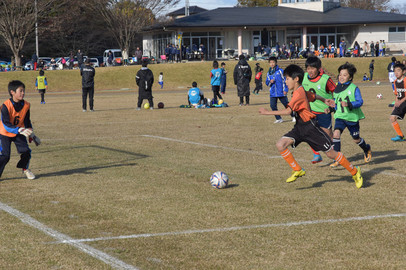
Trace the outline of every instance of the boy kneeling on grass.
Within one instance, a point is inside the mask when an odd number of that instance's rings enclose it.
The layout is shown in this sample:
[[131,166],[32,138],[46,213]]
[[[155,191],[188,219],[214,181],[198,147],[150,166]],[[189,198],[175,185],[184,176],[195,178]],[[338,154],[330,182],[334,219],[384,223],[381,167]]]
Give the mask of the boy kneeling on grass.
[[296,65],[289,65],[284,72],[288,89],[293,91],[292,97],[286,108],[280,111],[270,111],[263,108],[259,110],[260,114],[267,115],[290,115],[292,111],[296,113],[296,123],[293,129],[287,133],[277,142],[276,146],[282,156],[293,170],[292,174],[285,182],[293,182],[298,178],[304,176],[306,172],[297,162],[288,148],[288,146],[296,147],[302,142],[306,142],[316,151],[324,151],[328,157],[336,161],[342,166],[350,172],[355,182],[357,188],[361,188],[363,184],[363,180],[359,166],[354,167],[341,152],[334,152],[332,140],[319,126],[315,118],[316,116],[311,111],[309,102],[319,100],[331,107],[335,106],[334,100],[326,99],[317,95],[311,91],[305,91],[301,84],[304,77],[304,73],[303,69]]
[[16,146],[17,150],[20,155],[20,160],[17,164],[17,168],[21,168],[23,172],[28,179],[35,179],[35,176],[28,168],[31,157],[31,150],[28,146],[27,139],[31,142],[33,140],[37,146],[40,144],[39,138],[34,135],[32,125],[30,119],[30,103],[24,100],[25,90],[25,85],[20,81],[15,80],[10,82],[8,86],[8,91],[11,97],[2,104],[1,109],[0,140],[1,144],[0,163],[0,177],[3,172],[6,165],[10,159],[10,150],[12,141]]

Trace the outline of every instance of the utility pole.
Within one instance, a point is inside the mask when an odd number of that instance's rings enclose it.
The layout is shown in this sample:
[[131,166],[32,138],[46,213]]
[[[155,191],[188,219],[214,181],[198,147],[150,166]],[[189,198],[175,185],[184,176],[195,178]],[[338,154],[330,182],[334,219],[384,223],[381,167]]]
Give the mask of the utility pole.
[[189,16],[189,0],[185,0],[185,15],[186,17]]
[[37,0],[35,0],[35,28],[36,44],[36,52],[38,58],[39,56],[39,51],[38,34],[38,13],[37,4]]

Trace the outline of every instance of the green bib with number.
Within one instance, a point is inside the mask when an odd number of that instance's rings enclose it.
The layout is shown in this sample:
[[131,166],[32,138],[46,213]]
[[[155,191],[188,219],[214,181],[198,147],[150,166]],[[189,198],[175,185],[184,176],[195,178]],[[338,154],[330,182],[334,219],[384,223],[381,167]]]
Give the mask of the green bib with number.
[[361,108],[354,108],[350,111],[349,107],[344,107],[341,105],[341,101],[350,102],[356,101],[355,96],[355,91],[357,87],[355,84],[351,83],[345,90],[339,93],[334,92],[334,96],[336,105],[337,105],[337,109],[334,115],[335,120],[336,119],[342,119],[348,121],[354,122],[358,122],[360,120],[365,118],[365,116],[362,111]]
[[[315,93],[320,96],[326,99],[332,99],[333,95],[331,93],[327,93],[326,91],[326,87],[329,77],[328,75],[324,74],[321,77],[317,82],[311,82],[308,78],[308,73],[305,73],[302,85],[306,91],[309,91],[310,89],[314,89]],[[323,102],[319,100],[314,101],[310,103],[311,110],[316,112],[320,112],[324,113],[324,110],[329,107]]]

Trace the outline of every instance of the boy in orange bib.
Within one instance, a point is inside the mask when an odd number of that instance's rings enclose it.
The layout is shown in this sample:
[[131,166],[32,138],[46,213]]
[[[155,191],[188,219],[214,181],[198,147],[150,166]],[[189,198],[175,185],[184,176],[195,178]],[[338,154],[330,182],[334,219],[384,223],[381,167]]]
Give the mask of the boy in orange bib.
[[36,145],[40,144],[39,138],[34,135],[30,118],[30,103],[24,100],[25,90],[25,85],[20,81],[15,80],[10,82],[8,86],[8,91],[11,97],[11,98],[5,101],[1,106],[0,141],[1,142],[0,153],[0,177],[3,172],[6,165],[10,159],[10,150],[12,141],[16,146],[17,150],[20,155],[20,160],[17,164],[17,168],[21,168],[28,179],[35,179],[35,176],[28,168],[31,157],[31,150],[28,146],[27,139],[31,142],[34,141]]

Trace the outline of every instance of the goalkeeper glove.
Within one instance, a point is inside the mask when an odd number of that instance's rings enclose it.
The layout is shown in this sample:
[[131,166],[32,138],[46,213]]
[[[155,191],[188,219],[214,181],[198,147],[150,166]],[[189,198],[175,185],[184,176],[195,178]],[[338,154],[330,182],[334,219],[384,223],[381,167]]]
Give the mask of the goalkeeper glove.
[[28,138],[32,133],[33,132],[32,129],[20,128],[18,129],[18,133],[27,137]]
[[37,146],[39,146],[41,144],[41,140],[33,133],[29,136],[29,142],[30,144],[33,140],[35,144]]

